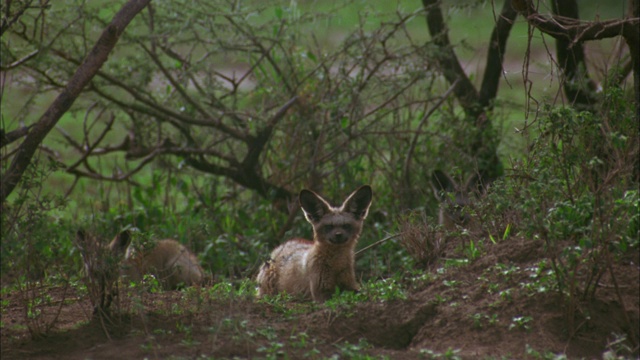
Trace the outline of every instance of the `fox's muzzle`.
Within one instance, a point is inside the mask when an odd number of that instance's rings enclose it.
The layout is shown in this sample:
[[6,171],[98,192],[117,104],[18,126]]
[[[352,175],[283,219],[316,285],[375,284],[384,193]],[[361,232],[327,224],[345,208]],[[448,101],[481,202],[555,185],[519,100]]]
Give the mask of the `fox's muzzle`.
[[341,232],[338,232],[329,237],[329,241],[333,244],[340,245],[338,244],[343,244],[348,241],[349,237],[345,234]]

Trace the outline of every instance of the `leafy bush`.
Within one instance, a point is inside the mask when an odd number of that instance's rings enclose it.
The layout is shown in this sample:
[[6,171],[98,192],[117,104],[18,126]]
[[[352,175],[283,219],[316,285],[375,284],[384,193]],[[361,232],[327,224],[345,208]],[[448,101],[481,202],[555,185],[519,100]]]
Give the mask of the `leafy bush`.
[[26,323],[32,336],[37,337],[45,335],[53,326],[58,316],[56,312],[44,312],[52,302],[50,291],[53,287],[60,287],[66,296],[68,287],[77,282],[80,276],[80,260],[72,244],[71,225],[60,217],[60,212],[66,203],[61,196],[47,195],[43,193],[42,184],[56,168],[55,163],[41,164],[37,162],[30,166],[28,171],[21,180],[14,202],[2,210],[1,229],[2,248],[0,262],[3,287],[11,287],[21,292]]
[[[624,101],[620,89],[609,89],[604,95],[607,99],[599,113],[580,112],[567,108],[547,108],[545,116],[539,120],[540,135],[534,143],[526,160],[515,163],[511,175],[494,184],[484,206],[495,209],[491,214],[491,222],[503,224],[507,221],[529,238],[544,239],[546,251],[552,265],[557,288],[574,305],[579,298],[594,296],[600,279],[613,263],[622,258],[638,256],[638,208],[640,200],[638,194],[638,132],[632,104]],[[567,314],[570,320],[574,314]]]

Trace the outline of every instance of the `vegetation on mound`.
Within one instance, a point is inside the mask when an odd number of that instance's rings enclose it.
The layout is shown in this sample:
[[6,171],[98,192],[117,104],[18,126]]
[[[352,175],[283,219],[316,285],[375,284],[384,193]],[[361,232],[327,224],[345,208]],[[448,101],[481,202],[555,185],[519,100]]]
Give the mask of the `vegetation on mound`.
[[[462,97],[448,66],[472,60],[455,56],[469,45],[444,43],[433,30],[426,41],[425,16],[430,26],[441,6],[424,0],[424,8],[381,10],[371,5],[349,3],[328,9],[302,9],[296,4],[250,4],[200,1],[155,4],[132,22],[111,59],[61,121],[59,135],[48,137],[2,208],[1,299],[2,357],[133,358],[233,358],[386,359],[528,358],[533,359],[637,357],[639,353],[640,271],[640,148],[638,104],[624,84],[633,62],[621,49],[615,66],[599,74],[604,89],[596,92],[584,61],[572,78],[561,76],[559,94],[581,94],[561,105],[530,86],[528,63],[538,53],[554,58],[548,48],[536,48],[533,28],[517,22],[511,32],[528,38],[524,77],[521,56],[517,58],[517,83],[505,73],[507,83],[527,89],[519,95]],[[360,292],[338,292],[324,304],[304,302],[284,294],[256,299],[254,276],[274,246],[291,237],[311,238],[311,229],[300,214],[293,196],[304,186],[338,197],[363,182],[371,183],[375,197],[360,241],[356,270],[362,285]],[[42,1],[37,7],[27,7],[19,27],[3,26],[3,69],[12,70],[13,92],[3,90],[2,173],[19,149],[6,135],[19,133],[51,89],[62,90],[100,29],[115,15],[117,8],[73,1],[66,7]],[[108,316],[93,316],[94,294],[73,236],[80,227],[107,243],[121,230],[131,229],[134,250],[143,251],[161,238],[175,238],[196,253],[208,276],[204,285],[163,292],[158,279],[147,275],[141,282],[119,281],[117,298]],[[439,204],[427,180],[437,168],[460,180],[476,172],[490,181],[463,208]],[[443,227],[437,220],[439,205],[468,219],[474,226]],[[534,9],[505,7],[500,21],[528,13],[527,19],[543,20]],[[485,24],[499,24],[481,9],[469,4],[449,7],[450,14],[467,11],[486,19]],[[459,69],[469,95],[475,92],[474,79]],[[320,40],[312,28],[320,25],[330,34]],[[27,93],[27,103],[12,107],[11,102]],[[220,64],[241,64],[231,70]],[[500,58],[500,70],[510,65]]]

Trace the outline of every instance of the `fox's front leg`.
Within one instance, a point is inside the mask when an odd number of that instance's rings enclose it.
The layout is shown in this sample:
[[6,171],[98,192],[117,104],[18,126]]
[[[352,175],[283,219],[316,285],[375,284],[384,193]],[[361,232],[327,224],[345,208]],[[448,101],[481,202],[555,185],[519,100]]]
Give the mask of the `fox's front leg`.
[[310,287],[312,298],[315,301],[320,302],[324,302],[329,299],[330,299],[333,294],[335,290],[335,286],[328,286],[331,284],[323,283],[321,276],[310,276]]

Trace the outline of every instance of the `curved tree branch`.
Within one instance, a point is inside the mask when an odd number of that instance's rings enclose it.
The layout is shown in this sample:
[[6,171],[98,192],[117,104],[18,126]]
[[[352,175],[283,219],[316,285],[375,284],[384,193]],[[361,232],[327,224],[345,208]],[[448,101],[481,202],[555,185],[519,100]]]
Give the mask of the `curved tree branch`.
[[422,0],[425,11],[428,29],[433,41],[437,48],[435,56],[444,76],[451,85],[457,84],[454,88],[454,94],[465,112],[467,121],[472,123],[478,130],[473,138],[469,139],[468,146],[465,152],[476,160],[476,171],[486,176],[485,182],[502,175],[502,166],[497,155],[497,140],[486,133],[491,129],[490,119],[486,114],[496,96],[502,69],[502,62],[507,39],[510,32],[513,21],[517,15],[508,0],[506,0],[491,37],[487,59],[487,71],[484,76],[481,91],[478,92],[469,78],[465,73],[449,41],[448,32],[442,13],[440,0]]
[[92,50],[78,68],[63,91],[58,96],[29,133],[20,146],[9,168],[3,176],[0,188],[0,203],[4,203],[7,198],[16,186],[29,165],[34,154],[40,144],[62,116],[72,105],[80,93],[107,60],[109,54],[113,49],[124,30],[136,15],[147,6],[150,0],[129,0],[114,17],[112,21],[103,32]]
[[[596,100],[593,95],[596,89],[596,84],[589,78],[589,74],[586,70],[586,61],[582,42],[576,42],[572,44],[569,39],[561,38],[556,38],[556,50],[559,64],[562,68],[563,77],[563,89],[570,102],[578,106],[588,106],[595,104]],[[551,2],[554,14],[573,19],[579,19],[578,6],[575,0],[555,0]]]
[[634,77],[634,87],[636,103],[636,117],[640,120],[640,78],[638,74],[640,70],[640,13],[639,6],[640,0],[632,0],[632,17],[603,21],[584,21],[557,15],[552,16],[539,14],[533,5],[532,0],[513,0],[513,5],[526,19],[533,26],[556,39],[561,39],[570,48],[578,45],[585,41],[602,39],[622,36],[627,44],[633,61]]
[[243,166],[248,169],[252,169],[256,168],[260,156],[272,134],[274,129],[277,124],[284,116],[287,112],[297,101],[299,97],[294,96],[277,111],[271,118],[263,129],[258,133],[253,141],[248,144],[249,150],[243,161]]
[[427,24],[429,31],[434,43],[438,46],[438,52],[436,56],[445,77],[450,84],[457,83],[454,92],[468,116],[475,119],[481,111],[478,104],[479,94],[462,68],[458,59],[453,50],[448,36],[448,32],[438,0],[423,0],[423,5],[426,11]]

